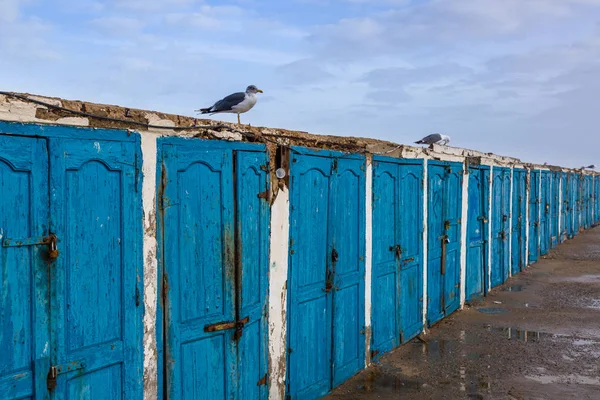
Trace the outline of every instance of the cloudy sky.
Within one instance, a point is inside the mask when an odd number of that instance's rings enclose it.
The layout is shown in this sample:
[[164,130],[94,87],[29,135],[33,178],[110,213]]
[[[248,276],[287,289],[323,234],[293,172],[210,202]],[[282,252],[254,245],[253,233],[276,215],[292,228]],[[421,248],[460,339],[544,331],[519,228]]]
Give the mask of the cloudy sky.
[[[452,145],[519,157],[526,161],[576,166],[600,162],[600,0],[175,0],[0,0],[0,90],[18,91],[192,115],[195,108],[207,106],[224,95],[254,84],[265,91],[256,108],[241,118],[244,123],[340,135],[376,137],[407,144],[429,133],[438,132],[452,136]],[[234,122],[235,116],[223,115],[223,119]]]

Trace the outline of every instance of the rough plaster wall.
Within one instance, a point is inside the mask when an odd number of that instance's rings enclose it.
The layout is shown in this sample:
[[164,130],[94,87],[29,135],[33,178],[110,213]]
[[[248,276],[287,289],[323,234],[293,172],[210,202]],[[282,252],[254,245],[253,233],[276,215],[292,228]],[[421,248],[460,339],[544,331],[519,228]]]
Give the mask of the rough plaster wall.
[[[39,106],[32,103],[11,99],[4,95],[0,95],[0,120],[12,122],[22,122],[33,123],[37,122],[42,123],[48,123],[48,120],[37,118],[37,109],[46,109],[46,107]],[[84,117],[63,117],[51,122],[57,124],[75,126],[89,126],[89,120]],[[44,101],[58,106],[62,106],[61,100],[52,99],[50,100],[34,96],[29,96],[33,99]]]
[[279,191],[272,205],[271,215],[270,259],[269,282],[269,400],[282,400],[285,395],[286,362],[287,356],[286,350],[287,308],[287,288],[290,217],[289,188],[283,187]]
[[158,135],[146,133],[141,135],[141,142],[143,162],[142,168],[143,176],[142,196],[144,215],[144,240],[143,245],[144,267],[144,300],[145,306],[143,347],[144,345],[144,398],[148,400],[157,400],[158,382],[158,368],[157,364],[158,358],[156,336],[156,317],[158,293],[157,258],[157,245],[156,204],[156,174],[157,140]]
[[460,237],[461,239],[460,269],[460,307],[463,308],[466,296],[466,275],[467,253],[467,236],[468,214],[468,187],[469,181],[468,170],[468,166],[465,162],[463,165],[462,199],[461,220],[461,232]]
[[372,157],[368,156],[366,160],[367,165],[366,170],[366,198],[365,207],[366,211],[365,244],[365,325],[365,339],[366,343],[365,348],[366,354],[365,361],[365,365],[369,365],[371,361],[371,336],[372,332],[371,328],[372,310],[372,296],[371,298],[372,284],[372,210],[373,188],[373,180]]

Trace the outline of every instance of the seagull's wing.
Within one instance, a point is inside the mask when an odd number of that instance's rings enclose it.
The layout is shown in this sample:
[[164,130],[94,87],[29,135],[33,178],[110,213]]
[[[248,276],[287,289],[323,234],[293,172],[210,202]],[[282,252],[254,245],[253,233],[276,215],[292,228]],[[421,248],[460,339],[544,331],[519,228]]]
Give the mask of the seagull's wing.
[[217,112],[232,111],[232,108],[242,102],[245,98],[245,93],[239,92],[230,95],[218,101],[211,107],[210,112]]
[[431,134],[427,136],[416,142],[414,143],[421,144],[432,144],[442,140],[442,138],[441,134],[437,133],[433,134]]

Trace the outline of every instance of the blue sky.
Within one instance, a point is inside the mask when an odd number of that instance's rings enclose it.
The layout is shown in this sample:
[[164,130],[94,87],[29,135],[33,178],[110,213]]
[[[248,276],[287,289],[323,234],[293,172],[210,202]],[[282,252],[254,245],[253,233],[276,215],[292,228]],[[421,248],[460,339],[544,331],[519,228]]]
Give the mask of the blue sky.
[[[429,133],[438,132],[452,136],[452,145],[518,157],[526,161],[574,166],[600,164],[600,100],[600,0],[218,0],[0,0],[0,89],[129,106],[186,115],[252,83],[265,91],[256,107],[242,117],[242,122],[318,133],[380,138],[408,144]],[[224,120],[235,121],[235,116],[221,115]]]

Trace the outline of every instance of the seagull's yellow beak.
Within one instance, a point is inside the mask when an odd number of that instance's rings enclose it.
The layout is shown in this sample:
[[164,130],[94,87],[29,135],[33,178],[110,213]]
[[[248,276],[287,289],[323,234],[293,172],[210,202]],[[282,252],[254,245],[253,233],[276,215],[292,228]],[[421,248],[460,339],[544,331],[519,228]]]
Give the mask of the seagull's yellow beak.
[[257,89],[257,92],[262,93],[263,93],[263,90],[259,89]]

